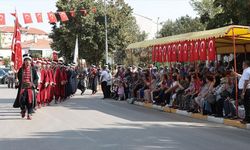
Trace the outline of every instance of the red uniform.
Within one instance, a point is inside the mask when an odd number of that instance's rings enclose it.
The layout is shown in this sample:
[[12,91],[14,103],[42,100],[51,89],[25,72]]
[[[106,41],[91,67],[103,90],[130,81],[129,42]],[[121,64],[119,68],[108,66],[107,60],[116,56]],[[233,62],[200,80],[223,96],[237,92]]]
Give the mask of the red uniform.
[[47,88],[47,98],[49,104],[53,99],[54,94],[53,93],[53,82],[54,84],[53,70],[52,69],[48,69],[47,71],[47,75],[49,83],[49,84]]
[[61,86],[60,93],[61,99],[65,99],[65,88],[67,80],[67,78],[66,69],[63,67],[62,66],[60,74],[61,78]]
[[54,79],[55,87],[54,88],[55,100],[58,101],[60,97],[61,89],[61,75],[60,66],[58,66],[55,68]]
[[47,71],[45,69],[41,69],[41,78],[39,86],[40,101],[40,102],[44,104],[46,103],[47,97],[46,84],[48,84]]

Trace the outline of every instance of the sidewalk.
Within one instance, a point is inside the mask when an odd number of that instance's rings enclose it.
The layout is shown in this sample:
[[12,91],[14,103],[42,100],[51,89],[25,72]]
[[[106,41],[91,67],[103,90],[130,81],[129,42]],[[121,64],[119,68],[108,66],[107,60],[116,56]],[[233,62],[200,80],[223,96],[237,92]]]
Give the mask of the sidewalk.
[[139,102],[136,101],[132,104],[144,107],[151,109],[153,109],[166,112],[169,113],[173,113],[189,117],[202,120],[206,120],[210,122],[213,122],[222,124],[239,128],[244,129],[250,130],[250,124],[243,124],[239,121],[241,120],[235,120],[220,118],[215,117],[211,116],[203,115],[199,113],[188,113],[190,112],[180,110],[167,107],[157,106],[159,105],[154,105],[150,103],[147,103]]

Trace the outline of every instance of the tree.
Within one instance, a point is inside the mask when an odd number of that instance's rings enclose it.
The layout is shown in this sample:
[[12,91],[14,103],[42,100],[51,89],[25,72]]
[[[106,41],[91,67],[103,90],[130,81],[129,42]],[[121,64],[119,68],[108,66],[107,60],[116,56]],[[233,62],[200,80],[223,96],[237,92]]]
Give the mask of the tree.
[[197,11],[198,15],[200,15],[201,21],[206,27],[206,29],[211,29],[225,26],[233,24],[242,25],[250,25],[250,1],[248,0],[200,0],[202,1],[196,0],[191,0],[190,4],[192,5],[195,11]]
[[208,21],[209,20],[215,17],[218,13],[222,12],[222,9],[219,7],[214,7],[214,0],[190,0],[190,3],[193,8],[197,13],[200,17],[201,22],[204,24],[206,24]]
[[[76,35],[78,35],[79,45],[79,58],[85,58],[89,64],[90,63],[99,64],[100,61],[104,60],[105,44],[105,22],[104,18],[105,14],[104,4],[103,0],[95,0],[97,1],[89,0],[70,0],[72,1],[64,0],[58,0],[56,5],[59,11],[65,11],[76,10],[75,17],[71,17],[68,12],[69,21],[65,22],[60,21],[60,25],[54,24],[53,23],[52,34],[49,36],[53,39],[52,48],[60,51],[60,56],[65,56],[67,61],[72,60],[73,56],[73,52],[75,44]],[[108,40],[109,54],[115,56],[115,61],[123,63],[123,61],[126,57],[125,49],[129,43],[137,42],[141,34],[137,25],[135,19],[132,15],[132,8],[122,0],[110,0],[107,4]],[[88,14],[84,16],[80,10],[83,9],[87,10]],[[97,12],[93,14],[90,9],[96,6]]]
[[175,35],[180,34],[191,32],[200,31],[204,30],[204,25],[200,22],[199,18],[191,18],[190,16],[186,15],[187,16],[183,16],[177,19],[176,20],[176,21],[167,20],[164,24],[162,28],[159,33],[160,33],[160,36],[163,37]]

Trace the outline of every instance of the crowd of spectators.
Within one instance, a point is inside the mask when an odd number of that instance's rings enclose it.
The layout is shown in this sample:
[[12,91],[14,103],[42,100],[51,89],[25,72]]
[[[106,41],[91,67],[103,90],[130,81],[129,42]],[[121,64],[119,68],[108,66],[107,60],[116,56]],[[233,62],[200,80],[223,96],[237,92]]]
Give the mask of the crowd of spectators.
[[[146,68],[142,68],[134,66],[127,67],[121,66],[116,67],[113,72],[113,76],[111,94],[112,98],[119,100],[127,100],[132,102],[137,101],[170,107],[194,113],[200,113],[204,115],[212,115],[216,117],[232,118],[236,118],[236,106],[235,102],[236,98],[236,92],[235,79],[239,76],[233,71],[233,67],[226,63],[220,62],[216,64],[212,63],[208,64],[203,63],[197,64],[175,64],[170,67],[157,67],[150,65]],[[239,107],[243,103],[239,92]],[[244,113],[239,117],[244,118]]]

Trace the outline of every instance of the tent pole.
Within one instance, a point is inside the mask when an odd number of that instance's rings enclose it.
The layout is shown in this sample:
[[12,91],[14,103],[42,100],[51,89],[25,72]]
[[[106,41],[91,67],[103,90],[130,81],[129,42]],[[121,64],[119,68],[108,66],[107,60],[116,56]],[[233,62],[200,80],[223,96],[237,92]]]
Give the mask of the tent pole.
[[[236,44],[235,35],[234,28],[232,28],[233,37],[233,41],[234,55],[234,71],[237,72],[237,68],[236,55]],[[235,85],[236,89],[235,87],[236,102],[236,115],[238,118],[238,85],[236,84],[238,84],[237,80],[238,80],[237,76],[235,79]]]

